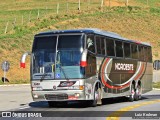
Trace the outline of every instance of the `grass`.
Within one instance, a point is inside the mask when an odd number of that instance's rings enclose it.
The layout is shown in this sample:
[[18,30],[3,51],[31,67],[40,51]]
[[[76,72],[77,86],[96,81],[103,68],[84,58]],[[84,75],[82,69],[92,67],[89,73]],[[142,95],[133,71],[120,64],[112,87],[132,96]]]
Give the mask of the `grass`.
[[160,88],[160,82],[156,82],[158,83],[153,83],[153,88]]
[[10,82],[5,82],[5,83],[0,80],[0,85],[4,85],[17,84],[29,84],[31,82],[29,80],[25,80],[21,79],[23,80],[17,80]]
[[[11,68],[8,72],[7,75],[11,83],[22,83],[29,82],[30,77],[29,72],[29,66],[30,62],[28,57],[27,65],[26,69],[23,70],[19,68],[19,61],[23,53],[31,50],[33,39],[34,34],[39,32],[57,29],[89,28],[98,28],[109,31],[115,32],[127,38],[149,42],[153,45],[153,59],[159,59],[160,50],[159,52],[160,44],[156,42],[160,39],[159,37],[160,33],[160,9],[154,5],[158,5],[159,0],[153,2],[155,3],[149,5],[153,7],[144,7],[146,5],[142,2],[138,2],[135,4],[135,1],[129,0],[134,3],[134,4],[127,7],[125,6],[119,6],[109,7],[105,6],[100,9],[100,0],[93,0],[89,7],[84,2],[83,0],[81,4],[81,11],[77,10],[78,6],[78,2],[73,1],[75,0],[70,0],[69,5],[69,12],[66,11],[66,0],[58,1],[59,0],[48,0],[44,1],[32,0],[16,0],[4,1],[0,0],[1,4],[0,5],[0,40],[0,57],[1,55],[0,63],[6,60],[10,62]],[[9,25],[7,34],[4,34],[4,29],[7,21],[9,21]],[[56,6],[59,1],[60,4],[60,8],[58,16],[56,13]],[[37,17],[38,9],[40,12],[39,20]],[[16,26],[12,25],[16,17]],[[3,76],[3,73],[0,69],[0,76]],[[31,21],[29,21],[29,16],[31,12]],[[24,20],[22,26],[22,14]],[[139,4],[144,5],[144,6],[139,6]]]

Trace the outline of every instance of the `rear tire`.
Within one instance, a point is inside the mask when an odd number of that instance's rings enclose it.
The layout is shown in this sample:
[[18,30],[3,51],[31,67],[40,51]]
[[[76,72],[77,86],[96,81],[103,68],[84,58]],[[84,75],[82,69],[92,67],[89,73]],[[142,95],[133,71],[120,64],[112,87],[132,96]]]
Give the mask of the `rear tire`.
[[137,101],[141,99],[141,94],[142,94],[141,90],[141,86],[139,85],[138,85],[135,92],[135,100]]
[[135,97],[135,88],[133,84],[131,86],[131,95],[129,97],[129,101],[132,102],[134,101]]

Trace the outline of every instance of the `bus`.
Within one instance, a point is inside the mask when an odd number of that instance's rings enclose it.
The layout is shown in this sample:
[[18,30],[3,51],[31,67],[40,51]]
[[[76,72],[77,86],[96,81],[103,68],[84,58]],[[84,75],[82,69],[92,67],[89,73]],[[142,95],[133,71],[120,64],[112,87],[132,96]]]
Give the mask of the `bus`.
[[135,40],[130,40],[119,35],[115,33],[111,32],[104,31],[96,28],[83,28],[85,29],[56,30],[47,32],[43,32],[35,35],[31,52],[27,52],[22,55],[20,66],[25,69],[25,60],[28,55],[30,55],[30,69],[31,89],[32,96],[34,101],[48,101],[49,106],[54,106],[59,103],[66,103],[69,101],[85,101],[91,106],[96,106],[102,104],[102,99],[107,98],[120,97],[125,96],[131,101],[137,100],[141,99],[142,94],[152,90],[152,80],[153,72],[152,57],[151,44],[143,42],[139,42]]

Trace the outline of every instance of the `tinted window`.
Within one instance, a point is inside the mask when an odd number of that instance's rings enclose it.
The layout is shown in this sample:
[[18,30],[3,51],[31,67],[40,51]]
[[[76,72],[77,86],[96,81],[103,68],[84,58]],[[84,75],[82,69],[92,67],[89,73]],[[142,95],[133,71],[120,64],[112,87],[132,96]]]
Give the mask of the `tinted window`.
[[97,54],[104,55],[105,55],[105,51],[104,38],[99,36],[96,37],[96,42]]
[[96,76],[96,57],[91,55],[92,54],[88,54],[87,57],[87,67],[85,69],[85,74],[87,78],[90,77],[94,76],[95,74]]
[[105,38],[103,36],[101,39],[101,54],[104,55],[105,55]]
[[137,46],[136,44],[131,44],[132,57],[134,59],[138,59],[138,55]]
[[144,53],[143,46],[138,46],[139,56],[139,60],[143,61],[144,59]]
[[96,37],[96,44],[97,54],[101,54],[101,37],[97,36]]
[[147,47],[144,47],[144,61],[148,61],[148,54]]
[[57,39],[57,36],[49,36],[47,37],[35,37],[34,45],[33,49],[35,50],[36,49],[54,49],[55,50],[56,43]]
[[148,61],[151,62],[152,62],[152,54],[151,47],[148,47]]
[[62,49],[69,48],[81,48],[83,46],[82,41],[82,36],[80,35],[62,35],[64,36],[59,36],[58,43],[58,48],[64,48]]
[[126,58],[131,58],[131,52],[130,47],[130,43],[124,43],[124,53]]
[[110,39],[106,38],[106,49],[107,47],[106,52],[108,56],[115,56],[114,43],[114,41]]
[[122,42],[120,41],[115,41],[116,47],[116,57],[123,57],[123,55]]
[[86,43],[87,41],[87,46],[88,50],[92,52],[93,53],[95,53],[95,46],[94,39],[94,35],[90,34],[91,35],[87,35],[87,39]]

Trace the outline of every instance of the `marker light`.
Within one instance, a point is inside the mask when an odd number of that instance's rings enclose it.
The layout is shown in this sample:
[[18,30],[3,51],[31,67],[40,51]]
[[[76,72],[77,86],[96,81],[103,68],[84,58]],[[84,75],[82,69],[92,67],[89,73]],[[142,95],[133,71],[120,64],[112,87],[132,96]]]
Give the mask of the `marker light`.
[[81,90],[85,89],[84,88],[84,86],[80,85],[79,88]]
[[87,65],[87,59],[86,61],[87,57],[87,50],[84,50],[82,54],[81,60],[80,63],[81,68],[82,67],[86,67]]
[[25,63],[20,63],[20,68],[25,68]]

